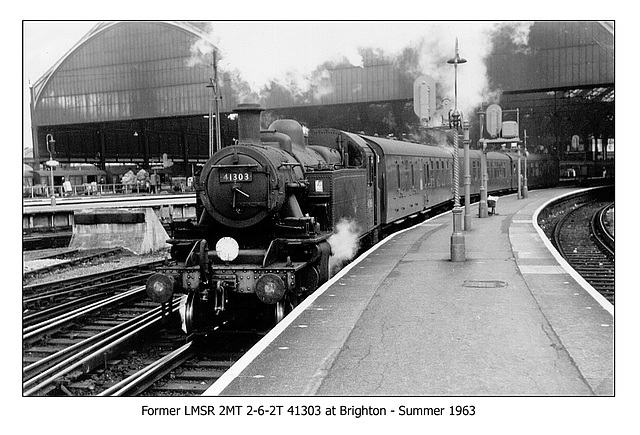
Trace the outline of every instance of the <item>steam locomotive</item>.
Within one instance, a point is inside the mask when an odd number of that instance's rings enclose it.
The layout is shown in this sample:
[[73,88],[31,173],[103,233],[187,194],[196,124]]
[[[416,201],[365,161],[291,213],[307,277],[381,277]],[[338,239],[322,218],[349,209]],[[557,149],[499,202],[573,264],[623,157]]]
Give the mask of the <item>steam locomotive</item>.
[[[166,303],[178,292],[186,295],[183,320],[186,331],[198,330],[218,316],[243,315],[279,321],[305,297],[329,279],[333,261],[355,255],[359,242],[376,243],[389,227],[408,218],[416,217],[452,200],[453,174],[453,152],[451,148],[431,146],[351,133],[329,128],[306,130],[295,120],[276,120],[265,132],[260,129],[260,105],[242,104],[238,108],[239,143],[220,149],[205,164],[196,187],[198,200],[198,221],[182,233],[190,236],[171,239],[171,262],[149,278],[146,286],[148,296],[155,302]],[[516,188],[517,160],[511,153],[489,152],[487,157],[489,178],[488,193],[512,191]],[[529,187],[548,186],[557,181],[557,163],[548,157],[531,155],[528,159]],[[481,151],[470,151],[470,169],[473,195],[479,194]]]

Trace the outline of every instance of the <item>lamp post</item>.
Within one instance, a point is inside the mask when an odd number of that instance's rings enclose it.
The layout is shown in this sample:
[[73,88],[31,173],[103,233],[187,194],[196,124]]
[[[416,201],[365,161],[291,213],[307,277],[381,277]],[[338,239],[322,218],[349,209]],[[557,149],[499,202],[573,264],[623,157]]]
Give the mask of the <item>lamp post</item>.
[[55,167],[59,163],[53,159],[53,154],[55,150],[54,145],[55,147],[55,141],[52,134],[47,134],[46,137],[47,149],[50,156],[50,161],[46,162],[50,169],[50,177],[51,199],[51,205],[54,206],[56,205],[55,193],[54,184],[54,174],[53,172]]
[[462,231],[462,216],[463,210],[460,206],[459,189],[459,165],[458,152],[459,131],[462,121],[462,114],[458,111],[457,100],[457,70],[458,64],[467,63],[466,59],[460,57],[458,47],[458,39],[456,38],[454,58],[447,61],[448,64],[453,64],[455,77],[454,88],[455,95],[454,104],[454,109],[450,115],[450,126],[453,130],[454,148],[454,197],[453,220],[453,232],[451,238],[451,261],[461,262],[465,260],[465,237]]

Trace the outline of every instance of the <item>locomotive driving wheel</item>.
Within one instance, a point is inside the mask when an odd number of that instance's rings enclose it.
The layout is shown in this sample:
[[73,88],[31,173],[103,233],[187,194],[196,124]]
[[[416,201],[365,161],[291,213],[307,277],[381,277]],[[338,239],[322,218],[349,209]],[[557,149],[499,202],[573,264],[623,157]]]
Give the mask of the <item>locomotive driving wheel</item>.
[[184,310],[183,324],[186,334],[194,333],[197,328],[201,327],[201,319],[202,313],[198,312],[202,309],[202,302],[200,299],[200,291],[205,287],[208,280],[208,245],[206,240],[202,239],[194,244],[190,252],[185,261],[185,267],[192,267],[197,266],[199,274],[198,277],[198,291],[190,291],[186,299]]
[[275,304],[275,319],[276,323],[278,323],[282,321],[286,315],[286,303],[283,299],[283,301],[280,301]]
[[197,303],[197,293],[191,292],[187,297],[185,306],[184,321],[185,332],[188,334],[192,333],[195,329],[196,325],[196,311],[195,311]]
[[275,322],[278,323],[282,321],[286,315],[290,313],[298,304],[298,298],[294,291],[292,294],[288,293],[279,301],[275,305]]

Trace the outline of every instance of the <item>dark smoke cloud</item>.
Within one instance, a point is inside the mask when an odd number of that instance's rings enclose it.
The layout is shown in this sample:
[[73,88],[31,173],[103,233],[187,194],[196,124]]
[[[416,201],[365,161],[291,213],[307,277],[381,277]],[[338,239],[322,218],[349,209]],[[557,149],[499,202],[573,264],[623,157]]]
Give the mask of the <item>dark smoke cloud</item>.
[[276,96],[300,103],[312,104],[333,91],[328,78],[329,71],[341,66],[362,67],[365,62],[391,62],[412,81],[421,74],[428,74],[436,80],[438,100],[447,97],[453,100],[454,90],[454,69],[446,61],[454,56],[455,39],[459,39],[460,55],[469,61],[458,68],[458,107],[465,113],[471,113],[483,102],[493,103],[500,90],[490,89],[484,60],[491,52],[496,35],[502,35],[522,50],[526,50],[531,23],[519,22],[396,22],[392,21],[374,22],[271,22],[212,22],[202,26],[209,35],[209,44],[198,44],[193,50],[195,58],[204,63],[215,45],[218,50],[220,71],[229,73],[231,86],[241,102],[253,101]]

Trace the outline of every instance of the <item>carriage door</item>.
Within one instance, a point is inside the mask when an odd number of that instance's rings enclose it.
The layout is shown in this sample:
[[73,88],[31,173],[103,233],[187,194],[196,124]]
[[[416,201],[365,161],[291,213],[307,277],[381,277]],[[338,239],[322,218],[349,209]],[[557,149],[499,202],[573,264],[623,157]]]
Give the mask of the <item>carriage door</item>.
[[367,158],[367,206],[370,211],[368,215],[367,223],[369,228],[377,226],[379,222],[379,190],[377,184],[377,157],[369,148],[364,148]]

